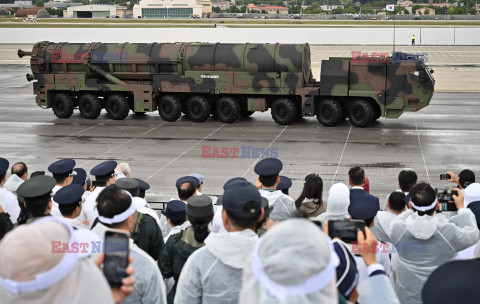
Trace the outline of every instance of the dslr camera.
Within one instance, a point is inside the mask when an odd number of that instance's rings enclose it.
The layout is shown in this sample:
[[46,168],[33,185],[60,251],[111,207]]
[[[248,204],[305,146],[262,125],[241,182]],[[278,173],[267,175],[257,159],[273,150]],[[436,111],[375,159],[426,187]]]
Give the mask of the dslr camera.
[[436,191],[439,204],[439,212],[444,211],[458,211],[458,210],[454,202],[453,195],[454,195],[458,196],[458,192],[457,190],[447,189],[438,189],[437,187]]

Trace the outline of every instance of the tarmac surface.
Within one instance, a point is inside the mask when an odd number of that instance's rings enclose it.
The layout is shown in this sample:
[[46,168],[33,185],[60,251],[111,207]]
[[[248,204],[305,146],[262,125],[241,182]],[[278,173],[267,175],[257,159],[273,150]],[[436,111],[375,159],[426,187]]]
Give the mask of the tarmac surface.
[[[347,172],[350,167],[357,165],[364,167],[369,178],[371,193],[383,198],[397,187],[397,175],[403,168],[413,168],[422,180],[427,181],[438,187],[447,187],[449,183],[439,181],[438,174],[451,170],[458,172],[463,169],[470,168],[479,173],[480,153],[480,93],[435,93],[430,106],[417,113],[406,113],[398,120],[381,119],[370,127],[363,129],[352,127],[347,121],[334,128],[322,127],[314,117],[304,119],[288,126],[276,125],[269,112],[254,114],[250,119],[243,119],[233,124],[225,124],[213,118],[202,124],[194,123],[182,117],[177,122],[164,122],[156,112],[138,116],[132,114],[123,121],[109,120],[104,110],[97,120],[82,119],[77,109],[71,119],[57,119],[51,110],[43,110],[35,104],[31,83],[26,82],[25,75],[30,69],[22,65],[1,65],[0,70],[0,156],[9,159],[11,164],[21,160],[28,165],[29,171],[46,170],[49,164],[59,159],[67,157],[76,159],[77,165],[88,171],[100,162],[110,159],[131,164],[133,176],[146,180],[152,185],[148,199],[155,202],[167,200],[176,194],[174,185],[177,178],[192,173],[200,173],[206,176],[203,193],[216,196],[222,194],[222,186],[230,177],[243,176],[254,183],[257,178],[253,171],[255,164],[261,159],[258,154],[267,149],[270,156],[277,154],[284,164],[283,174],[293,179],[291,195],[295,198],[300,194],[305,175],[316,172],[324,179],[324,198],[333,182],[348,182]],[[233,152],[238,148],[237,158],[208,158],[205,151],[226,148]]]

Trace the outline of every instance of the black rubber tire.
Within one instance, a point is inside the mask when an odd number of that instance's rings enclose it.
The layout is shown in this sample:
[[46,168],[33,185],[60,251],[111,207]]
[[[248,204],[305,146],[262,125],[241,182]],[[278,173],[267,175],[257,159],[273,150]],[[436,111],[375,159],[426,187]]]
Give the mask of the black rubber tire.
[[128,115],[130,110],[129,103],[125,96],[119,94],[115,94],[110,96],[109,96],[106,101],[105,108],[107,112],[110,117],[111,118],[115,120],[121,120],[125,119]]
[[187,114],[190,119],[195,122],[204,122],[210,117],[211,111],[211,105],[209,101],[205,98],[201,96],[192,96],[187,102]]
[[381,116],[381,110],[379,106],[378,105],[374,105],[373,107],[374,111],[374,117],[373,119],[374,121],[379,119]]
[[294,102],[287,98],[280,98],[273,102],[271,107],[271,111],[272,117],[277,124],[284,125],[289,125],[297,119],[297,109]]
[[334,126],[342,120],[344,116],[342,107],[338,101],[333,99],[322,99],[317,105],[316,111],[317,121],[324,126]]
[[97,119],[100,114],[102,109],[102,105],[97,95],[92,93],[86,93],[81,95],[78,102],[79,109],[82,117],[86,118],[87,119]]
[[240,116],[241,111],[239,102],[235,99],[227,96],[228,97],[221,97],[216,103],[216,115],[218,119],[225,123],[232,123],[236,121]]
[[171,95],[167,95],[162,97],[161,96],[158,106],[158,110],[159,114],[163,120],[173,122],[171,121],[176,121],[181,116],[182,112],[182,105],[179,98],[175,96]]
[[52,108],[55,115],[59,118],[65,119],[71,117],[73,113],[75,107],[75,103],[73,99],[69,94],[65,93],[58,93],[53,97],[52,102]]
[[349,119],[350,123],[356,127],[360,127],[361,128],[365,127],[370,124],[373,120],[374,116],[374,110],[372,104],[365,100],[361,99],[356,99],[358,100],[353,101],[349,109]]

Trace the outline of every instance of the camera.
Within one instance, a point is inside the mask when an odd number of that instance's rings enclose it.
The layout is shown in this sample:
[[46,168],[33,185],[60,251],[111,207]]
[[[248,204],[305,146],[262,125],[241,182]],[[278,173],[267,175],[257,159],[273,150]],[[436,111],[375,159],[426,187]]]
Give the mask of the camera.
[[435,189],[436,191],[439,204],[439,212],[444,211],[458,211],[458,210],[454,202],[453,195],[459,196],[458,195],[458,191],[449,189]]

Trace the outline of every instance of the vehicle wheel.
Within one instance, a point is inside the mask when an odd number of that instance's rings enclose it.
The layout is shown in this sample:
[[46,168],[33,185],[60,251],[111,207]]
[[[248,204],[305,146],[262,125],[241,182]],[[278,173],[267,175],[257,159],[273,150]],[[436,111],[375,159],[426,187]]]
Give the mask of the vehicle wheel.
[[127,117],[130,110],[128,101],[125,96],[119,94],[115,94],[108,97],[106,101],[106,105],[105,107],[107,112],[112,119],[117,120],[122,120],[126,118]]
[[80,114],[81,112],[82,117],[89,119],[95,119],[100,115],[102,108],[101,102],[100,101],[98,97],[94,94],[90,93],[88,93],[81,95],[78,102],[79,106]]
[[317,120],[324,126],[333,126],[340,122],[344,118],[343,110],[339,102],[333,99],[325,99],[321,100],[317,106]]
[[205,98],[201,96],[192,96],[187,102],[187,114],[190,119],[195,122],[204,122],[210,117],[211,109],[211,105],[209,101]]
[[362,99],[358,99],[353,102],[350,107],[349,112],[349,119],[350,123],[356,127],[364,127],[371,123],[374,117],[374,113],[373,106],[367,101]]
[[236,121],[240,116],[240,105],[236,99],[229,97],[221,97],[216,103],[216,114],[219,119],[225,123],[232,123]]
[[161,96],[158,107],[158,111],[163,120],[168,121],[174,121],[178,119],[181,115],[182,106],[180,101],[178,97],[171,95],[167,95],[162,97]]
[[272,104],[271,109],[272,116],[274,120],[277,124],[283,125],[287,125],[293,122],[297,117],[297,109],[294,102],[292,100],[285,98],[278,99]]
[[56,116],[63,119],[68,118],[72,115],[74,110],[75,104],[72,97],[68,94],[64,93],[57,93],[53,98],[52,103],[53,111]]

